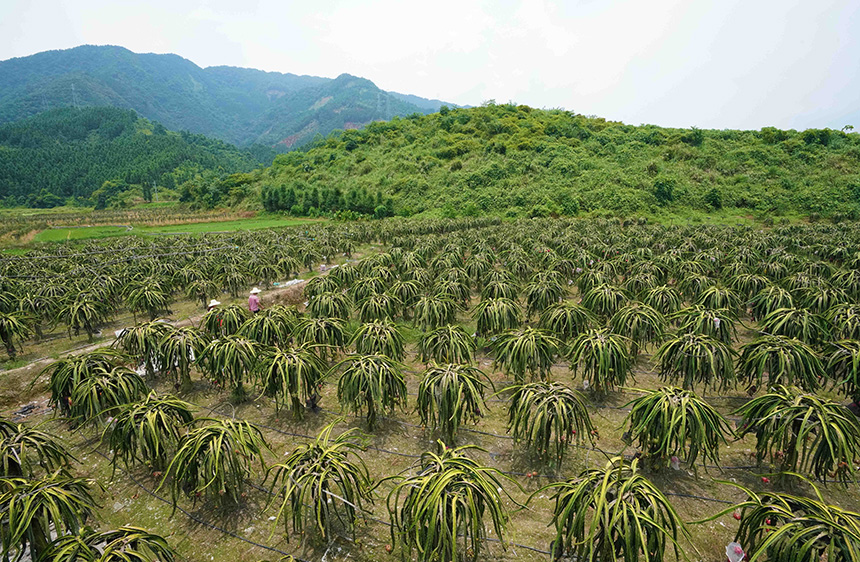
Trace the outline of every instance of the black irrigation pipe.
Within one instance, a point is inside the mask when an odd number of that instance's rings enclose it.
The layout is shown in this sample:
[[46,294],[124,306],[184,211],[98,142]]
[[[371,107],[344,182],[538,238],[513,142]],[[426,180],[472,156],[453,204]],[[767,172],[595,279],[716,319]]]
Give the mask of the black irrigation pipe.
[[[164,498],[158,495],[139,482],[129,471],[122,469],[126,476],[138,487],[154,498],[168,505],[181,512],[189,518],[199,524],[245,542],[254,546],[286,556],[290,557],[299,562],[311,562],[276,548],[253,541],[243,536],[210,523],[194,515],[183,508]],[[99,450],[94,451],[106,460],[110,461],[110,458]]]
[[[702,496],[672,492],[663,492],[667,495],[696,499],[715,503],[730,504],[735,502]],[[620,456],[630,459],[635,455],[624,455],[623,451],[613,454],[595,446],[591,447],[578,444],[571,444],[573,447],[598,452],[609,458]],[[408,454],[368,445],[366,449],[373,450],[387,454],[410,458],[421,458],[422,455]],[[254,423],[259,427],[267,429],[281,434],[308,439],[316,439],[312,436],[289,432],[263,424]],[[727,466],[703,465],[705,469],[712,468],[722,470],[747,470],[760,468],[756,465],[746,466]],[[464,429],[464,431],[470,431],[499,438],[512,439],[514,437],[475,430]],[[518,476],[527,476],[528,473],[513,471],[498,470],[503,474]],[[484,450],[487,455],[494,459],[505,454],[502,453]],[[559,476],[533,473],[534,478],[559,478]],[[421,426],[383,417],[383,419],[388,419],[411,427],[420,428]],[[208,410],[212,413],[219,413],[213,408],[204,407],[203,408]],[[320,408],[323,412],[331,415],[333,412]],[[566,479],[563,475],[561,478]]]
[[[197,523],[262,549],[278,553],[284,556],[289,556],[298,562],[310,562],[301,558],[276,548],[253,541],[243,536],[208,522],[196,516],[169,500],[158,495],[138,481],[128,470],[123,469],[124,474],[138,487],[154,498],[176,509]],[[533,547],[485,536],[482,540],[489,542],[496,542],[503,545],[508,545],[544,554],[550,554],[552,552]],[[271,496],[277,495],[270,490],[245,480],[246,484],[259,491],[266,493]],[[394,526],[391,522],[371,517],[362,516],[363,519],[390,527]],[[95,452],[106,460],[110,462],[110,458],[102,452],[96,449]]]
[[[508,541],[506,542],[499,539],[488,537],[484,537],[482,540],[489,542],[496,542],[504,545],[505,544],[545,554],[551,554],[551,552],[542,550],[538,548],[520,544]],[[374,522],[389,527],[389,528],[394,526],[390,521],[388,521],[368,516],[362,512],[361,517],[364,521]],[[253,483],[245,479],[245,483],[251,487],[270,496],[278,496],[275,492]],[[312,507],[307,504],[302,504],[306,507]],[[465,535],[457,535],[461,537]]]
[[[287,431],[267,425],[254,422],[256,426],[267,429],[284,435],[313,440],[317,437]],[[420,458],[422,455],[407,454],[370,445],[365,448],[393,455],[410,458]],[[212,413],[218,413],[215,409],[206,407],[202,407],[208,410]],[[319,409],[326,413],[331,414],[331,412],[327,410]]]
[[[722,466],[712,465],[702,465],[705,469],[734,470],[748,470],[760,467],[757,465]],[[315,439],[317,437],[290,432],[266,425],[254,423],[260,427],[286,435],[309,439]],[[623,451],[616,454],[610,453],[596,446],[589,446],[572,443],[573,447],[602,453],[609,458],[622,455]],[[514,440],[514,436],[497,434],[463,427],[459,430],[508,440]],[[408,454],[372,446],[366,448],[389,454],[411,458],[420,458],[421,455]],[[382,419],[392,421],[404,426],[420,429],[424,429],[424,426],[419,425],[384,416],[378,416]],[[328,415],[343,417],[342,415],[324,408],[319,408],[320,411]],[[489,451],[484,451],[494,459],[505,454],[504,453]],[[525,476],[525,473],[500,471],[504,473]],[[217,413],[215,409],[203,406],[201,407],[213,413]],[[633,458],[634,455],[626,455],[626,458]],[[352,416],[361,419],[365,416]]]

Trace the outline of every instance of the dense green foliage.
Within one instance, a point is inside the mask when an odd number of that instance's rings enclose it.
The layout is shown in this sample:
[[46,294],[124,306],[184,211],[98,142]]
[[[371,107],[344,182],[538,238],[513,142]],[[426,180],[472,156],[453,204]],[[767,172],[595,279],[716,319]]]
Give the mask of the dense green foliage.
[[556,529],[556,538],[552,546],[552,557],[557,559],[567,552],[575,559],[635,562],[643,559],[649,562],[663,562],[666,547],[672,545],[676,559],[689,559],[683,549],[679,548],[679,537],[689,540],[690,535],[684,523],[665,495],[638,470],[638,460],[629,463],[619,456],[609,460],[604,467],[585,470],[578,477],[550,484],[538,490],[531,496],[550,491],[555,505],[552,524]]
[[[150,280],[178,302],[193,279],[208,279],[220,299],[232,292],[240,304],[221,304],[192,327],[147,321],[124,332],[115,351],[92,351],[58,361],[44,371],[54,411],[81,421],[67,439],[89,472],[105,476],[107,467],[90,453],[100,429],[118,472],[100,512],[108,529],[133,516],[138,524],[162,521],[149,493],[113,512],[113,500],[150,489],[161,476],[178,504],[200,521],[282,548],[244,528],[247,517],[285,521],[292,540],[304,531],[303,558],[317,560],[341,547],[337,558],[384,560],[383,550],[425,560],[544,559],[540,552],[604,560],[699,559],[685,544],[678,555],[665,551],[689,536],[677,517],[702,517],[709,503],[737,502],[740,495],[714,497],[713,487],[672,471],[645,481],[639,467],[723,464],[722,471],[764,496],[774,472],[798,471],[824,481],[856,482],[856,444],[860,439],[860,423],[835,392],[857,397],[860,351],[857,312],[860,229],[856,224],[779,225],[775,227],[666,225],[614,220],[544,219],[509,221],[473,217],[459,220],[394,220],[306,223],[301,228],[151,239],[140,237],[34,247],[27,256],[8,254],[0,258],[0,310],[40,312],[47,339],[65,331],[69,316],[51,317],[81,296],[105,304],[105,318],[91,327],[111,334],[136,308],[127,288]],[[735,513],[741,522],[697,528],[693,543],[711,553],[741,526],[743,545],[762,560],[817,560],[825,547],[830,561],[855,542],[854,513],[808,504]],[[4,473],[22,472],[32,479],[58,469],[77,471],[47,435],[0,422],[0,457]],[[261,314],[249,315],[242,295],[270,269],[313,271],[302,296],[294,286],[265,291]],[[206,542],[217,544],[216,560],[242,559],[250,547],[192,526],[169,527],[186,553]],[[352,415],[336,422],[332,435],[365,422],[373,429],[365,450],[311,437],[338,407]],[[189,408],[147,392],[184,380],[178,391],[220,420],[191,420]],[[434,430],[453,442],[487,444],[487,451],[427,453]],[[480,368],[493,380],[541,378],[546,382],[520,384],[486,399],[489,385]],[[537,492],[527,510],[518,509],[522,494],[495,470],[504,471]],[[851,508],[857,486],[827,490],[827,502]],[[707,400],[675,387],[654,391],[659,375],[708,392]],[[739,406],[741,440],[718,448],[729,435],[727,413]],[[67,554],[86,543],[61,526],[56,546]],[[390,519],[372,505],[371,483],[389,495]],[[623,388],[633,375],[649,387],[645,396],[623,406],[633,389]],[[272,490],[259,485],[270,462],[284,466]],[[254,403],[230,405],[224,401],[230,388],[243,388]],[[782,287],[794,302],[777,308],[778,293],[751,302],[769,287]],[[617,451],[639,460],[616,459],[604,468],[600,456]],[[28,359],[45,348],[26,339],[21,353]],[[482,539],[513,541],[506,554]],[[303,421],[282,420],[278,410],[285,405]],[[16,495],[36,496],[6,477]],[[338,267],[315,273],[323,259]],[[271,439],[272,450],[264,450],[259,434]],[[508,515],[514,535],[502,537]],[[150,371],[143,380],[127,368]],[[179,302],[188,311],[202,300]],[[234,425],[254,420],[260,429]],[[761,466],[750,467],[752,449]]]
[[627,125],[559,110],[536,110],[526,106],[488,104],[477,108],[442,109],[440,113],[372,123],[363,128],[333,135],[308,150],[279,156],[259,184],[270,190],[292,192],[300,205],[315,192],[325,201],[323,193],[380,192],[383,200],[391,196],[394,213],[406,215],[425,212],[448,216],[490,214],[518,216],[572,215],[601,209],[619,215],[663,213],[686,209],[711,212],[726,207],[745,213],[776,215],[787,213],[857,216],[860,207],[860,136],[830,130],[786,131],[766,127],[760,131],[676,129]]
[[497,539],[504,542],[504,533],[510,516],[501,501],[508,493],[502,486],[503,482],[517,483],[497,469],[483,466],[464,454],[476,446],[467,446],[451,449],[446,446],[439,455],[429,451],[421,455],[416,474],[401,481],[388,495],[388,509],[392,520],[391,533],[393,541],[402,543],[402,560],[413,560],[413,551],[418,562],[442,562],[452,560],[475,562],[482,559],[482,551],[486,549],[487,525],[491,523]]
[[332,438],[335,421],[325,427],[313,442],[301,445],[289,454],[283,464],[273,464],[266,473],[273,475],[273,488],[278,489],[283,497],[275,522],[277,526],[282,518],[285,531],[289,532],[291,523],[293,533],[305,534],[305,530],[315,530],[324,538],[328,538],[336,532],[337,525],[350,529],[355,540],[355,527],[359,513],[364,511],[363,504],[372,504],[374,485],[367,468],[361,458],[365,436],[354,427]]
[[71,108],[55,109],[28,119],[0,126],[0,198],[7,206],[16,205],[45,208],[61,205],[69,200],[102,208],[123,202],[121,195],[136,185],[139,198],[153,200],[153,183],[162,188],[173,189],[185,182],[206,177],[219,200],[229,191],[220,180],[229,173],[247,172],[270,161],[274,152],[260,159],[229,144],[185,131],[178,133],[168,131],[160,124],[139,117],[134,111],[107,107],[90,107],[77,110]]
[[740,522],[735,540],[746,548],[747,554],[746,561],[777,560],[787,562],[804,562],[814,560],[827,560],[833,562],[847,562],[857,560],[860,553],[860,514],[831,504],[825,501],[817,487],[810,483],[816,497],[807,497],[774,492],[758,493],[735,483],[723,482],[744,492],[749,499],[697,523],[712,521],[733,511]]
[[716,409],[690,391],[674,387],[666,387],[653,391],[643,391],[645,395],[626,404],[632,409],[625,420],[628,427],[627,435],[631,441],[635,441],[653,467],[657,468],[669,466],[676,455],[683,457],[689,466],[694,467],[699,454],[703,455],[705,461],[709,460],[719,465],[719,445],[727,443],[725,435],[732,435],[729,423]]
[[343,129],[394,116],[438,110],[441,102],[382,91],[370,81],[345,74],[333,79],[223,66],[203,68],[174,54],[137,54],[121,47],[86,45],[71,49],[45,52],[0,62],[0,123],[21,119],[42,111],[59,107],[106,106],[134,109],[146,118],[159,121],[169,128],[205,134],[242,146],[255,143],[288,148],[300,145],[335,129]]
[[756,455],[759,461],[766,459],[779,466],[781,472],[801,471],[823,481],[833,477],[845,485],[856,480],[854,459],[857,443],[860,439],[860,422],[854,414],[840,404],[796,388],[775,385],[769,393],[754,399],[736,411],[745,418],[738,435],[756,434]]

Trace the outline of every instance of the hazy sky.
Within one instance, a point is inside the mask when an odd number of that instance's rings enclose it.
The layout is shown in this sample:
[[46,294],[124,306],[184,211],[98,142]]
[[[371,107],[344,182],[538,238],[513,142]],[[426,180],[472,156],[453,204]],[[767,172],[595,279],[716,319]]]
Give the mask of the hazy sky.
[[118,44],[137,52],[176,53],[202,66],[229,65],[331,77],[343,72],[368,78],[384,89],[474,106],[490,99],[550,108],[558,107],[633,124],[652,123],[664,126],[755,129],[765,126],[792,128],[856,126],[860,130],[860,0],[579,0],[575,1],[515,0],[496,1],[442,0],[431,2],[385,0],[0,0],[0,60],[84,44]]

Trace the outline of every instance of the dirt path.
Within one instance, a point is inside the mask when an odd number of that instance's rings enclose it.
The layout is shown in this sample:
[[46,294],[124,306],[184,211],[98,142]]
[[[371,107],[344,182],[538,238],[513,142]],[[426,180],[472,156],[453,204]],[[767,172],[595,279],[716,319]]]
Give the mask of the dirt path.
[[[15,407],[15,403],[20,408],[31,402],[44,402],[44,390],[39,387],[38,381],[33,382],[38,372],[59,359],[111,346],[115,342],[114,338],[106,341],[84,345],[62,352],[56,357],[45,357],[34,360],[23,366],[0,372],[0,378],[3,382],[0,392],[0,411]],[[290,286],[272,288],[263,293],[261,301],[263,307],[279,304],[292,305],[299,305],[304,301],[303,289],[308,280],[302,280]],[[179,327],[199,324],[204,314],[204,312],[179,321],[169,323],[174,326]]]

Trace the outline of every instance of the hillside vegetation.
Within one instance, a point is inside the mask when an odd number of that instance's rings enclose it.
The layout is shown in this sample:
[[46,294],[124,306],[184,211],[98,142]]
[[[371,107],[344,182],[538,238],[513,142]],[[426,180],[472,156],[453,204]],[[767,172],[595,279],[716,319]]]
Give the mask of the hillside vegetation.
[[121,47],[85,45],[71,49],[45,52],[0,62],[0,123],[16,121],[56,107],[110,106],[136,110],[141,116],[160,122],[170,130],[185,130],[210,136],[244,147],[259,143],[287,150],[313,140],[318,135],[326,135],[333,130],[360,126],[371,121],[419,112],[426,113],[438,110],[442,102],[380,90],[371,81],[344,74],[334,79],[223,66],[202,68],[188,60],[173,54],[138,54]]
[[132,185],[140,185],[139,195],[146,199],[152,199],[151,185],[169,189],[195,178],[210,177],[212,181],[228,173],[249,171],[271,161],[275,152],[258,146],[254,154],[223,142],[187,132],[168,132],[161,124],[138,117],[135,111],[109,108],[67,108],[52,110],[12,124],[0,125],[0,199],[7,206],[53,207],[68,202],[104,207],[119,201]]
[[540,110],[509,104],[489,104],[475,108],[441,109],[440,113],[372,123],[362,129],[334,134],[305,151],[280,155],[257,181],[265,207],[301,213],[328,212],[346,208],[348,193],[367,194],[389,205],[395,214],[441,214],[446,216],[491,214],[514,216],[567,215],[604,210],[619,215],[734,209],[740,214],[762,216],[789,214],[856,217],[860,214],[860,136],[832,130],[784,131],[766,127],[760,131],[671,129],[647,125],[633,126],[558,110]]

